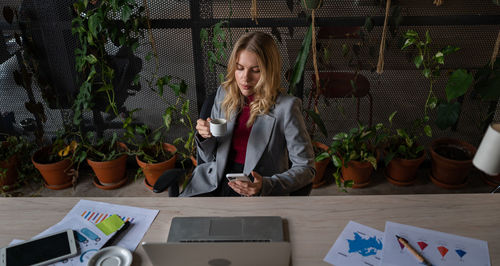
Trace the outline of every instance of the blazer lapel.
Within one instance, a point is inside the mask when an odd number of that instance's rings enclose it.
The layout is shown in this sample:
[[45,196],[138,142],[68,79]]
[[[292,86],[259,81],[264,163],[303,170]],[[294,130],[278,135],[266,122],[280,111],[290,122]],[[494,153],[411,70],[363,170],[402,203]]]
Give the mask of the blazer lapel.
[[222,137],[220,137],[221,139],[217,141],[219,146],[217,149],[216,163],[218,182],[219,183],[223,177],[224,170],[226,166],[232,142],[232,137],[235,125],[236,116],[233,114],[231,118],[227,123],[227,130],[226,134]]
[[275,122],[275,118],[267,114],[257,117],[251,130],[248,142],[246,153],[245,163],[244,168],[244,174],[249,175],[254,168],[255,168],[270,140],[271,135],[273,131]]

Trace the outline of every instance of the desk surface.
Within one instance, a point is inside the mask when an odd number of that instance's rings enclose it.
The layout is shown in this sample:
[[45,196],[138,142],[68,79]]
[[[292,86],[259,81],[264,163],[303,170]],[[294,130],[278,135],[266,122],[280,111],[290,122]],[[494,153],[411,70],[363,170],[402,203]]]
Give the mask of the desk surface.
[[[142,241],[166,241],[171,220],[174,216],[233,216],[256,215],[280,215],[286,220],[287,234],[292,246],[292,260],[294,266],[307,265],[329,265],[322,261],[326,254],[346,225],[351,220],[384,231],[386,220],[484,240],[488,242],[492,265],[500,265],[500,194],[455,194],[433,195],[332,196],[322,197],[256,197],[228,198],[147,198],[140,197],[86,198],[86,199],[161,210]],[[59,198],[0,198],[0,246],[5,246],[13,239],[28,239],[60,221],[73,206],[78,202],[80,198]],[[140,246],[134,253],[134,265],[150,265]]]

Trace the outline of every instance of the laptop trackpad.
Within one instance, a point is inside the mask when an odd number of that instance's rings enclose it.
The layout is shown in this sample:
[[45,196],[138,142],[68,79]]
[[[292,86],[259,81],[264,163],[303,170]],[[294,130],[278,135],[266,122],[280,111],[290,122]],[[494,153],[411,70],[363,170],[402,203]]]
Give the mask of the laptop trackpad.
[[226,218],[224,219],[214,219],[210,221],[210,226],[209,235],[212,236],[238,236],[242,235],[242,230],[243,232],[242,225],[242,219],[238,218],[234,219],[230,219]]

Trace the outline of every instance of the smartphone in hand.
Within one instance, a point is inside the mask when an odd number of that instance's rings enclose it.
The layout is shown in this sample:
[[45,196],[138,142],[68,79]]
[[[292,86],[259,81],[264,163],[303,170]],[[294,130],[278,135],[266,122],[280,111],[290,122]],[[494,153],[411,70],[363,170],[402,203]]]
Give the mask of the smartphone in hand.
[[231,182],[237,180],[251,182],[250,178],[244,174],[242,173],[229,173],[225,175],[229,182]]

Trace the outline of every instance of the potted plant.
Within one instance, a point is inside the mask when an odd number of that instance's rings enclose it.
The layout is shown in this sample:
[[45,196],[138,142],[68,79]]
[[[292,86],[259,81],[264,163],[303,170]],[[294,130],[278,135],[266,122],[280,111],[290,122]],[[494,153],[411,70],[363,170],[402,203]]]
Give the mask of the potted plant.
[[12,136],[0,134],[0,145],[0,192],[4,193],[5,192],[20,186],[20,185],[31,177],[36,178],[32,175],[34,174],[33,167],[30,160],[30,155],[33,149],[34,145],[26,139],[22,137]]
[[126,171],[126,166],[128,147],[123,143],[118,141],[117,133],[113,133],[112,138],[95,138],[93,132],[88,132],[84,145],[87,152],[87,162],[95,173],[97,179],[94,179],[94,185],[102,189],[114,189],[122,186],[127,182]]
[[[80,163],[84,160],[86,155],[85,151],[81,152],[81,147],[76,140],[69,141],[69,135],[58,131],[58,135],[51,145],[45,146],[35,152],[32,157],[32,163],[42,176],[45,182],[45,187],[56,190],[63,189],[76,184],[76,180],[78,176],[78,170]],[[76,170],[74,168],[76,162]]]
[[392,121],[397,112],[396,110],[388,118],[391,127],[382,129],[380,134],[377,137],[377,142],[382,145],[384,152],[384,161],[386,168],[384,173],[388,181],[396,185],[404,186],[414,184],[416,173],[420,165],[425,159],[425,148],[423,145],[419,145],[417,141],[423,134],[418,133],[421,129],[424,122],[422,119],[417,119],[412,123],[412,127],[408,129],[399,128],[394,130],[392,127]]
[[377,168],[377,163],[376,148],[373,144],[379,125],[375,127],[367,127],[359,124],[358,127],[352,129],[346,133],[342,132],[335,135],[329,149],[331,155],[331,159],[334,165],[337,169],[333,174],[337,185],[344,190],[347,187],[360,188],[370,185],[372,171]]
[[[426,31],[425,38],[420,38],[417,32],[409,29],[404,35],[405,41],[402,50],[414,46],[416,46],[418,52],[413,61],[417,69],[423,67],[422,75],[429,80],[430,86],[424,109],[424,120],[426,123],[429,119],[428,111],[438,107],[436,122],[435,123],[440,129],[445,129],[456,125],[460,114],[461,105],[457,98],[462,97],[473,83],[473,75],[464,69],[458,69],[452,72],[445,87],[446,96],[446,100],[438,100],[433,91],[433,87],[440,75],[441,66],[444,65],[444,60],[445,56],[453,53],[461,48],[449,45],[435,52],[431,51],[431,46],[432,40],[429,31]],[[451,138],[441,138],[433,141],[430,148],[430,152],[432,161],[431,179],[436,185],[447,188],[456,188],[465,185],[467,175],[472,166],[472,158],[476,149],[468,143],[463,141]],[[427,135],[431,135],[431,127],[427,124],[423,127]]]
[[322,143],[317,141],[313,141],[313,148],[315,152],[315,166],[316,172],[314,177],[312,181],[312,187],[314,188],[318,188],[327,184],[327,180],[324,175],[327,167],[331,160],[330,158],[330,154],[328,152],[329,147],[326,145]]
[[142,141],[137,146],[134,152],[137,163],[139,165],[138,174],[143,173],[145,177],[144,184],[151,190],[161,174],[167,170],[175,167],[177,156],[177,148],[173,145],[165,142],[162,138],[162,132],[158,129],[149,134],[148,133],[148,129],[146,125],[136,126],[135,131],[142,136]]

